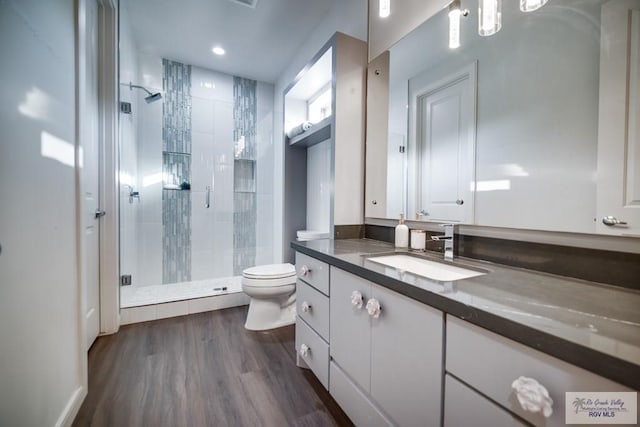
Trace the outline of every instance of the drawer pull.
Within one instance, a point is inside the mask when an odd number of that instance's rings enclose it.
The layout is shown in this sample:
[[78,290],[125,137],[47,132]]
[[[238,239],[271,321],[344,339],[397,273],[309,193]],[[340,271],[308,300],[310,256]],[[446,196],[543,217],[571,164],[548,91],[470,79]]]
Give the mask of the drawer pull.
[[367,303],[366,307],[368,314],[372,317],[376,319],[379,318],[381,311],[381,307],[379,302],[375,299],[370,299]]
[[351,295],[351,302],[352,306],[358,309],[361,309],[363,305],[363,298],[362,294],[358,291],[353,291]]
[[548,390],[535,379],[522,376],[512,382],[512,388],[516,395],[518,401],[523,410],[534,413],[541,412],[546,419],[551,416],[553,412],[552,406],[554,401],[550,398]]
[[299,272],[302,277],[306,277],[311,271],[311,270],[307,265],[303,265],[300,269]]
[[310,351],[310,348],[305,344],[301,344],[300,348],[299,353],[302,357],[307,357]]
[[311,309],[311,305],[307,302],[305,301],[301,304],[301,308],[304,313],[308,313]]

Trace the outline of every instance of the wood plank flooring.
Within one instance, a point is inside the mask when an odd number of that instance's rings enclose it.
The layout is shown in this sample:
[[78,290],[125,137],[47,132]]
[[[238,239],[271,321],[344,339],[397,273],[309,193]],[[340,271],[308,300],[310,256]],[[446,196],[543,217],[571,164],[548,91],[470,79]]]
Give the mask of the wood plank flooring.
[[311,372],[295,367],[294,326],[263,332],[251,332],[244,329],[247,306],[125,326],[117,334],[98,338],[89,352],[89,392],[74,422],[73,426],[173,426],[348,426],[353,425]]

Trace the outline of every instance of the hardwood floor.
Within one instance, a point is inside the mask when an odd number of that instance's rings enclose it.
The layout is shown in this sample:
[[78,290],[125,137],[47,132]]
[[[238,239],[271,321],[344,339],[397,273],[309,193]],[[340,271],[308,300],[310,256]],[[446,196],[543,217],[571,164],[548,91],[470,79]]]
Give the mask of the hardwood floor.
[[89,352],[89,392],[74,422],[74,426],[273,426],[347,426],[353,425],[311,372],[295,367],[294,326],[263,332],[251,332],[243,329],[247,306],[125,326],[117,334],[98,338]]

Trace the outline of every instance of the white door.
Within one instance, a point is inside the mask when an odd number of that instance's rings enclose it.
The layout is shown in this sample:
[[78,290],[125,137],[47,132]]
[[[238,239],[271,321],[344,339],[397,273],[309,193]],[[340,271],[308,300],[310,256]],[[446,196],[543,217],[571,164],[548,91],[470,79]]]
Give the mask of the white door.
[[640,236],[640,0],[612,0],[602,6],[601,33],[599,124],[598,147],[597,209],[596,227],[599,233]]
[[463,223],[473,223],[473,194],[475,155],[475,64],[461,73],[429,87],[416,97],[416,139],[419,158],[416,174],[418,178],[418,200],[417,207],[424,220]]
[[100,237],[99,228],[100,217],[95,213],[99,211],[99,178],[100,174],[99,149],[98,98],[98,7],[95,0],[79,1],[79,55],[78,82],[79,88],[78,115],[80,151],[81,233],[81,264],[83,291],[83,311],[85,323],[85,348],[89,349],[99,333],[99,241]]

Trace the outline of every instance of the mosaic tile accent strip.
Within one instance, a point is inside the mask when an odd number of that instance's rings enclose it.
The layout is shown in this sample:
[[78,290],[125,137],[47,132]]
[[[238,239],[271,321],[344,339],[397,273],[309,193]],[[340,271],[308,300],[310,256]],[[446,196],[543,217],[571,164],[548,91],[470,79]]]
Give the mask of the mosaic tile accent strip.
[[191,199],[189,191],[173,190],[163,190],[163,283],[166,284],[187,281],[191,281]]
[[234,76],[234,84],[233,91],[234,97],[233,114],[234,126],[233,130],[234,144],[234,249],[234,274],[240,274],[244,269],[255,265],[256,253],[256,226],[257,222],[256,175],[256,161],[257,107],[257,81]]
[[192,108],[191,91],[191,66],[177,62],[163,59],[163,89],[164,93],[163,104],[163,128],[162,132],[163,144],[163,151],[185,153],[191,153],[191,112]]
[[233,110],[234,128],[233,132],[234,144],[234,159],[241,159],[256,160],[256,154],[257,112],[257,98],[256,93],[257,81],[234,76],[234,84],[233,91],[234,101]]
[[[163,162],[163,177],[164,185],[179,185],[191,182],[191,66],[163,58],[163,107],[162,130]],[[164,284],[187,281],[191,281],[191,202],[190,191],[180,190],[164,189],[162,202],[163,220],[163,275],[162,280]]]

